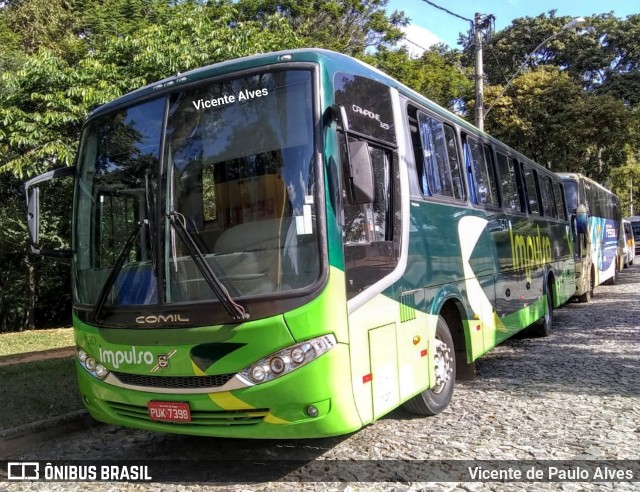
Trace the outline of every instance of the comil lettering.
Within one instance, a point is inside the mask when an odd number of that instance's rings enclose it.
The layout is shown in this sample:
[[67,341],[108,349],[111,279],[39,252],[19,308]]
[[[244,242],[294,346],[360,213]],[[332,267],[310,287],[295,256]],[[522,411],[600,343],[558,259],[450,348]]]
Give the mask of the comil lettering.
[[167,323],[186,322],[190,322],[189,318],[185,318],[180,314],[169,314],[167,315],[155,315],[139,316],[135,318],[135,322],[139,324],[152,324]]

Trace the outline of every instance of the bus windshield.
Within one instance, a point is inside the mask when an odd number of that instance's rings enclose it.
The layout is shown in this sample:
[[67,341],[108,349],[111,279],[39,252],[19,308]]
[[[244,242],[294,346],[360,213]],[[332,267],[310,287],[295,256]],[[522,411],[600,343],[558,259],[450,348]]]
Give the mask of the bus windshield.
[[[218,299],[196,261],[192,250],[168,219],[175,218],[228,293],[235,299],[304,288],[312,284],[321,274],[315,199],[316,188],[313,128],[311,72],[302,69],[254,74],[240,78],[205,83],[95,118],[86,125],[81,141],[75,209],[74,280],[76,303],[95,305],[105,284],[109,290],[106,302],[110,306],[175,303]],[[117,279],[106,281],[115,268]],[[115,264],[124,256],[124,264],[116,268]],[[134,236],[133,247],[124,244]]]

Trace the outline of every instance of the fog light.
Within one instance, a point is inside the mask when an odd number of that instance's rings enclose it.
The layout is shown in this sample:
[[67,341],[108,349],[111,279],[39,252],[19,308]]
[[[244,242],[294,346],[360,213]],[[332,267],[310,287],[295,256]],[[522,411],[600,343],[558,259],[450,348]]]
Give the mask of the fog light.
[[97,364],[95,368],[95,373],[98,378],[103,379],[107,376],[109,371],[101,364]]
[[282,358],[278,357],[275,357],[271,360],[270,365],[271,371],[276,374],[278,374],[285,370],[285,363]]
[[85,363],[85,367],[90,371],[94,371],[94,370],[96,367],[96,360],[90,357],[86,357]]
[[260,381],[264,380],[266,376],[266,372],[264,368],[265,367],[259,366],[255,366],[252,371],[251,376],[255,381]]
[[79,349],[77,354],[78,358],[81,362],[83,362],[85,361],[87,357],[87,353],[84,350],[80,349]]
[[314,406],[312,405],[308,405],[306,411],[309,416],[313,418],[317,417],[319,413],[318,409]]

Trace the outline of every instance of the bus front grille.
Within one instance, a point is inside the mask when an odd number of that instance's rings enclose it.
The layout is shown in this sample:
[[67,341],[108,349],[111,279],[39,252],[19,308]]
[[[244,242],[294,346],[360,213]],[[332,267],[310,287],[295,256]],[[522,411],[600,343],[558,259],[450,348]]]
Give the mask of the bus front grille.
[[[223,426],[246,425],[254,425],[260,423],[268,413],[268,409],[253,409],[249,410],[229,410],[211,411],[191,410],[191,422],[161,422],[170,425],[205,426]],[[142,421],[152,421],[148,414],[147,407],[118,402],[109,401],[105,401],[111,411],[120,417]]]
[[141,387],[171,389],[194,389],[215,388],[223,386],[236,375],[234,374],[209,375],[201,376],[168,376],[140,375],[113,371],[112,374],[123,384]]

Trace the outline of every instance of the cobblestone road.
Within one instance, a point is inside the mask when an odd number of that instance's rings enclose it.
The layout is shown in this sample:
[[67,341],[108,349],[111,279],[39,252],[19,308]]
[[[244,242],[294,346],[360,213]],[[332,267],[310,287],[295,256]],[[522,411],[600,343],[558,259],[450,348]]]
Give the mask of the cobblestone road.
[[[545,339],[523,337],[509,340],[478,361],[476,381],[458,384],[451,406],[439,416],[425,419],[416,418],[399,409],[377,422],[347,437],[299,441],[245,441],[164,435],[107,426],[99,426],[22,453],[15,459],[177,459],[182,458],[346,460],[635,460],[640,459],[640,265],[622,271],[617,286],[600,286],[589,304],[571,303],[554,312],[554,333]],[[161,490],[171,492],[187,490],[335,490],[339,491],[382,490],[640,490],[640,483],[456,483],[365,483],[346,476],[327,483],[301,482],[304,472],[293,470],[286,478],[292,482],[217,485],[137,484],[0,484],[0,489],[65,491],[104,490]],[[362,477],[354,467],[353,477]]]

